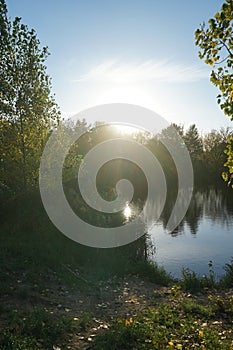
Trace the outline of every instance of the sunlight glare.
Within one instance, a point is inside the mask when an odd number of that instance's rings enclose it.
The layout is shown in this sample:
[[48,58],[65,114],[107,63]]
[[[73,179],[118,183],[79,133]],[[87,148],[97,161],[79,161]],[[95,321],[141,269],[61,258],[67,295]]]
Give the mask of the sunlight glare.
[[127,203],[125,209],[124,207],[124,212],[123,212],[125,217],[127,220],[131,217],[132,213],[132,211],[128,204]]
[[139,132],[140,130],[137,128],[132,126],[121,124],[113,124],[113,125],[117,130],[118,131],[123,134],[134,134]]

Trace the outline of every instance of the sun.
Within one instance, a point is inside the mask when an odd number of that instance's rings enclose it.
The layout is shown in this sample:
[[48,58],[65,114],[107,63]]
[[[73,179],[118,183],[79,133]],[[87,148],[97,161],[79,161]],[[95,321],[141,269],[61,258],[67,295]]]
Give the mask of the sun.
[[113,127],[117,129],[117,131],[121,133],[122,134],[135,134],[139,132],[140,130],[136,127],[125,124],[113,124]]

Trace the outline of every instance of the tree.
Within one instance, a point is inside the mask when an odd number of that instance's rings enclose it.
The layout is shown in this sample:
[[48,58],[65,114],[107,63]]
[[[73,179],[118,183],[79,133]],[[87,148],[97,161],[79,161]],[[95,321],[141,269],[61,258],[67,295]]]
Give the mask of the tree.
[[176,123],[172,123],[172,125],[180,136],[182,139],[184,136],[184,125],[177,125]]
[[[204,22],[199,29],[195,31],[196,45],[201,49],[199,52],[199,57],[205,61],[205,63],[210,65],[214,68],[211,73],[210,81],[220,90],[220,94],[217,97],[217,101],[224,113],[229,116],[233,121],[233,74],[232,70],[233,66],[233,39],[232,35],[233,29],[232,23],[233,19],[233,0],[226,0],[223,4],[220,11],[215,14],[215,16],[208,21],[208,27],[206,27]],[[226,152],[228,158],[225,164],[228,168],[228,174],[226,171],[222,177],[230,183],[233,181],[233,152],[232,147],[233,139],[232,135],[228,137],[228,144]]]
[[195,124],[194,124],[190,126],[186,132],[183,137],[184,141],[192,159],[192,160],[196,160],[200,159],[200,155],[201,155],[203,151],[203,147],[201,138],[199,135],[198,130]]
[[51,130],[59,121],[59,112],[53,96],[51,94],[51,82],[49,77],[46,72],[46,68],[45,61],[49,53],[47,47],[40,48],[40,43],[34,30],[29,30],[27,26],[21,23],[21,19],[17,16],[12,22],[8,18],[8,14],[5,0],[0,0],[0,114],[0,139],[1,161],[0,171],[1,179],[1,185],[13,186],[15,190],[25,189],[34,185],[37,183],[40,158],[45,143]]
[[221,128],[219,131],[215,130],[213,130],[204,136],[203,140],[204,150],[204,159],[206,163],[208,169],[215,178],[216,178],[220,177],[222,172],[224,171],[223,166],[226,161],[227,157],[224,151],[226,148],[228,135],[230,134],[230,130],[229,128],[223,129],[225,128]]

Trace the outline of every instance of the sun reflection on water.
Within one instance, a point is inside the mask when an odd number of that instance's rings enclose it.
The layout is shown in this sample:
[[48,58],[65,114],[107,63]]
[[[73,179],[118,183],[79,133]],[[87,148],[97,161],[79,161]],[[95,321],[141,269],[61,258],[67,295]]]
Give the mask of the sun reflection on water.
[[124,216],[126,219],[127,221],[132,215],[132,211],[128,204],[128,202],[125,207],[123,212]]

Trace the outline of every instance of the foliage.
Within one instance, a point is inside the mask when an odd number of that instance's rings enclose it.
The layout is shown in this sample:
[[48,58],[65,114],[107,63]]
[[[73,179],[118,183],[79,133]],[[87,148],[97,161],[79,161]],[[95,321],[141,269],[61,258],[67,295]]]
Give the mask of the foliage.
[[204,305],[190,301],[184,301],[184,296],[179,297],[173,297],[170,302],[161,302],[134,317],[123,319],[119,319],[109,329],[97,335],[94,340],[93,349],[97,350],[118,349],[152,349],[156,350],[189,349],[197,348],[203,350],[207,349],[211,350],[220,349],[230,349],[231,341],[231,325],[224,325],[224,337],[222,337],[222,333],[218,331],[218,321],[215,320],[214,305]]
[[[232,134],[230,128],[222,128],[219,130],[212,130],[204,135],[202,137],[195,124],[191,125],[185,130],[184,126],[173,124],[162,131],[161,135],[148,138],[146,145],[156,156],[163,168],[167,181],[168,187],[170,186],[174,190],[176,183],[177,172],[176,171],[176,167],[170,154],[162,143],[161,141],[164,137],[172,146],[174,142],[173,151],[177,146],[177,132],[181,138],[181,147],[185,145],[189,152],[192,162],[194,173],[194,184],[200,186],[200,185],[221,184],[222,180],[222,173],[224,170],[224,164],[227,160],[227,156],[224,152],[227,146],[228,139]],[[175,128],[176,133],[173,132]]]
[[41,48],[40,43],[34,30],[29,30],[27,26],[20,21],[22,20],[18,17],[11,21],[8,16],[5,0],[0,0],[0,7],[0,108],[1,112],[0,119],[0,140],[1,162],[0,166],[1,186],[5,185],[16,192],[37,185],[39,162],[44,145],[51,130],[58,122],[59,118],[59,114],[57,106],[51,93],[51,82],[49,77],[46,72],[45,61],[48,55],[48,47]]
[[36,309],[26,314],[16,311],[9,315],[8,320],[8,324],[0,335],[0,346],[1,350],[26,350],[45,349],[43,350],[52,349],[60,349],[59,345],[64,343],[67,339],[70,333],[76,331],[80,331],[86,328],[90,322],[90,315],[84,313],[79,319],[75,320],[72,317],[64,316],[58,318],[43,309]]
[[226,263],[224,267],[225,273],[225,274],[221,280],[221,283],[223,286],[232,288],[233,286],[233,257],[230,262],[231,263]]
[[193,160],[197,160],[200,155],[202,154],[203,150],[203,148],[202,141],[196,126],[195,124],[194,124],[190,126],[184,135],[184,140],[187,148],[189,152],[191,157]]
[[189,291],[193,293],[199,292],[206,288],[210,288],[211,289],[217,287],[217,283],[215,274],[213,268],[213,263],[211,260],[208,265],[209,267],[209,276],[203,275],[205,276],[199,276],[196,272],[192,271],[188,268],[183,268],[182,270],[182,274],[183,278],[181,284],[182,288],[187,291]]
[[218,281],[213,268],[213,263],[211,260],[208,265],[209,267],[209,275],[200,276],[195,272],[187,268],[183,269],[182,272],[183,278],[181,282],[181,285],[184,290],[189,291],[194,293],[203,291],[205,289],[213,289],[232,288],[233,284],[233,257],[230,262],[225,264],[223,268],[225,271],[225,273]]
[[204,153],[203,158],[206,163],[207,171],[211,172],[216,179],[219,178],[224,171],[224,165],[227,160],[227,156],[224,152],[227,146],[227,141],[228,137],[230,134],[230,130],[229,128],[223,129],[225,128],[221,128],[219,131],[215,130],[213,130],[204,136],[203,141],[204,149]]
[[[232,135],[228,137],[228,143],[227,148],[225,152],[227,156],[227,161],[225,164],[225,166],[228,166],[228,172],[223,172],[223,174],[222,175],[224,180],[228,182],[229,186],[232,182],[233,178],[233,145],[232,147],[233,141],[233,137]],[[233,188],[233,183],[232,186]]]
[[198,292],[201,290],[201,281],[199,277],[196,272],[192,271],[189,270],[191,269],[185,268],[182,271],[183,278],[182,282],[182,286],[184,289],[185,290],[193,292],[193,293]]
[[[206,28],[205,23],[201,25],[200,29],[197,29],[195,33],[196,45],[200,48],[199,57],[204,60],[205,63],[211,65],[213,68],[211,75],[210,80],[220,90],[220,94],[217,97],[217,101],[224,113],[229,116],[233,121],[233,75],[232,71],[233,63],[233,43],[232,36],[233,4],[233,0],[226,0],[223,4],[220,11],[215,14],[215,16],[208,21],[208,27]],[[233,140],[231,135],[228,140],[229,145],[226,153],[228,158],[224,166],[228,167],[228,172],[225,172],[223,177],[226,181],[231,182],[233,178],[232,144]]]
[[215,315],[214,312],[213,307],[208,305],[203,305],[194,300],[190,299],[192,300],[186,300],[181,303],[181,307],[182,307],[185,313],[196,315],[200,315],[201,317],[205,317],[209,318],[214,316]]

